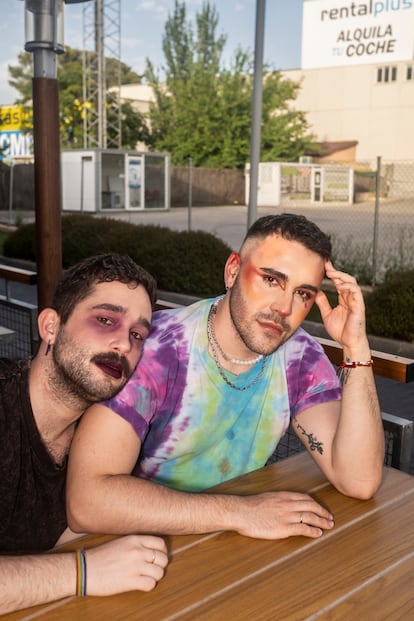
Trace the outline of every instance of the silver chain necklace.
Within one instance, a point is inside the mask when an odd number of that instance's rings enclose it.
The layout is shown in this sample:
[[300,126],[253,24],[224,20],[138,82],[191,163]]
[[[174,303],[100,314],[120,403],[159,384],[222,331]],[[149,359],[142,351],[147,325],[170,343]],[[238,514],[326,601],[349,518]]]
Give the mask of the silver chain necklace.
[[215,336],[213,321],[213,318],[217,310],[217,302],[213,303],[209,311],[207,325],[207,333],[208,339],[216,366],[222,379],[233,389],[241,391],[247,390],[257,383],[263,374],[267,360],[267,356],[261,356],[262,360],[262,365],[256,377],[247,385],[240,387],[233,383],[227,376],[225,371],[219,362],[218,351],[222,351]]

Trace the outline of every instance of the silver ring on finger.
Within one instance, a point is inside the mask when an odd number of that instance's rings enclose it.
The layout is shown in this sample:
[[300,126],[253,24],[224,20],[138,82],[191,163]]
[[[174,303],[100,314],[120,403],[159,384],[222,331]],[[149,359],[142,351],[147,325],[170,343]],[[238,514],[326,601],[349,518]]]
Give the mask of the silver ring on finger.
[[303,512],[301,512],[300,517],[300,522],[302,525],[303,521]]
[[151,564],[154,564],[156,558],[156,554],[155,550],[152,550],[152,557]]

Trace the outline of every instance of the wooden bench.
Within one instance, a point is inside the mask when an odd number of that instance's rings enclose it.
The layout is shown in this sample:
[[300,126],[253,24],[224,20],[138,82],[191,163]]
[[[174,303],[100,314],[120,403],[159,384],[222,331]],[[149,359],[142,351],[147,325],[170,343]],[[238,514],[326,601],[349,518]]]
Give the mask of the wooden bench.
[[[401,356],[373,350],[371,352],[374,363],[373,370],[375,374],[405,383],[410,382],[414,380],[414,360]],[[334,341],[320,337],[315,337],[321,344],[331,362],[337,366],[342,362],[343,358],[342,351],[342,347]]]
[[10,266],[4,264],[0,264],[0,279],[4,279],[5,283],[5,287],[6,299],[10,300],[11,296],[10,291],[10,282],[17,282],[26,285],[37,285],[37,273],[33,271],[21,268]]
[[0,278],[3,278],[8,281],[13,281],[23,283],[21,284],[33,285],[37,283],[37,273],[30,270],[15,267],[7,266],[3,264],[0,264]]

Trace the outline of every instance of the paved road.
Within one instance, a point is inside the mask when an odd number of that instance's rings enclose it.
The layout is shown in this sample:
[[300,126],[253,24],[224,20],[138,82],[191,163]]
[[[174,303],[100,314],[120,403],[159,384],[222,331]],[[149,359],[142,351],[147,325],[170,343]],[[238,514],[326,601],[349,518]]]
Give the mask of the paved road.
[[[100,215],[134,223],[157,224],[179,230],[201,230],[211,232],[228,243],[234,249],[238,248],[247,229],[248,209],[245,205],[232,205],[230,206],[179,208],[175,207],[167,211],[161,211],[148,209],[141,212],[132,212],[103,213]],[[271,213],[291,212],[302,213],[315,222],[329,234],[346,238],[351,237],[354,243],[370,244],[373,240],[375,217],[375,202],[358,203],[351,205],[338,204],[306,205],[299,201],[291,201],[288,205],[257,208],[257,217]],[[414,211],[414,201],[410,200],[387,201],[381,202],[377,221],[380,244],[396,243],[405,230],[407,235],[413,233]],[[24,222],[33,221],[35,213],[18,211],[10,217],[13,222],[16,214]],[[10,219],[8,212],[0,212],[0,222],[8,223]]]
[[[248,213],[247,207],[242,205],[212,207],[174,208],[168,211],[158,211],[132,212],[124,214],[115,214],[111,217],[135,223],[157,224],[179,230],[201,230],[211,232],[228,243],[234,249],[238,248],[247,229]],[[339,205],[305,206],[293,201],[290,205],[279,207],[257,207],[257,217],[268,214],[286,212],[302,213],[318,224],[322,230],[335,237],[352,238],[353,243],[366,245],[373,243],[375,207],[374,202],[351,205]],[[408,229],[412,231],[414,211],[414,205],[410,203],[385,203],[381,205],[378,221],[379,243],[385,245],[396,240],[398,232]]]

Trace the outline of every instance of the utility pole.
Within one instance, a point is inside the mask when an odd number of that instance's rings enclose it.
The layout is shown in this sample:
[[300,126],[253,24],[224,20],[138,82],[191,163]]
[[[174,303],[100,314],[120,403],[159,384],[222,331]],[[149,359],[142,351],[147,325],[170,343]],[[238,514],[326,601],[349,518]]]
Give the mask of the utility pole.
[[[121,57],[120,24],[121,7],[120,0],[94,0],[83,7],[83,88],[84,112],[84,148],[121,148],[122,144],[120,93],[121,81]],[[116,84],[108,90],[106,60],[107,56],[117,62],[117,67],[115,79]]]

